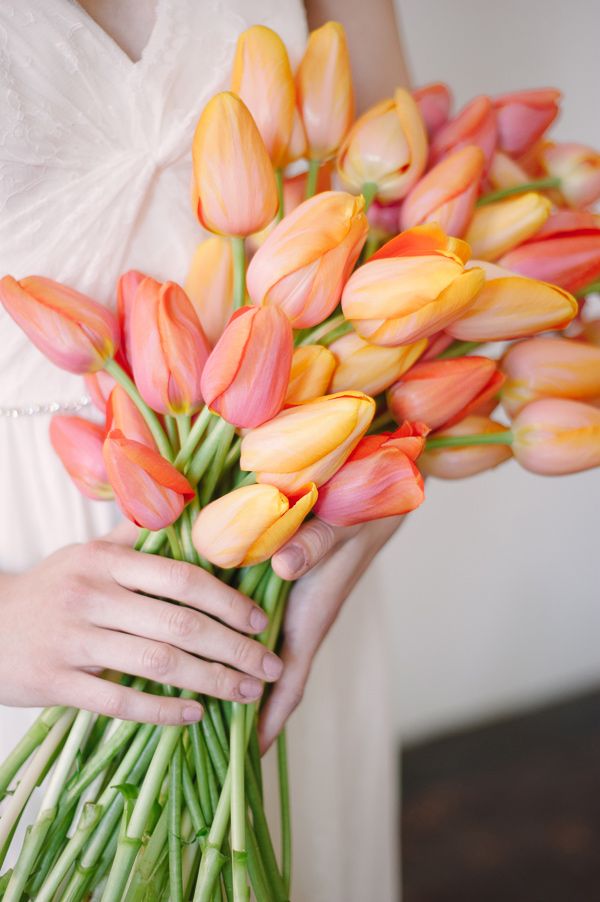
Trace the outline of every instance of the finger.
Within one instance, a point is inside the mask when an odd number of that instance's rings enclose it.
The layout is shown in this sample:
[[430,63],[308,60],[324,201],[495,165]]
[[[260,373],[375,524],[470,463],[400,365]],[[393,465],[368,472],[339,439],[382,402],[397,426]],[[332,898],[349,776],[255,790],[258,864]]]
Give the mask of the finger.
[[128,519],[123,518],[115,528],[101,538],[105,541],[128,547],[133,547],[140,533],[140,529]]
[[265,753],[279,734],[290,716],[302,700],[305,685],[309,675],[311,655],[307,654],[294,655],[289,649],[282,649],[282,657],[284,661],[284,668],[280,679],[269,696],[261,712],[259,723],[259,738],[261,754]]
[[277,575],[286,580],[295,580],[302,576],[322,560],[335,548],[341,543],[356,534],[359,527],[334,527],[315,517],[301,526],[299,530],[289,542],[273,556],[272,563],[273,568]]

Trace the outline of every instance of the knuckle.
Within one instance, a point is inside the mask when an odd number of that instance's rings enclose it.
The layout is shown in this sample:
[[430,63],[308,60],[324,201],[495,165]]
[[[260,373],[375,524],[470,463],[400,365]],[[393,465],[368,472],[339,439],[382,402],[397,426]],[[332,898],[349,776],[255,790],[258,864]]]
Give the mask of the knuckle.
[[220,697],[224,694],[227,694],[228,672],[226,667],[220,664],[213,664],[211,667],[211,684],[213,692]]
[[321,521],[314,521],[308,524],[304,537],[308,540],[308,549],[309,555],[319,558],[325,555],[333,546],[335,542],[335,532],[331,525]]
[[116,688],[106,689],[98,698],[98,707],[103,713],[112,718],[121,719],[125,719],[127,712],[127,705],[125,695]]
[[301,703],[304,697],[304,685],[295,685],[290,688],[289,701],[290,713],[296,709]]
[[156,676],[163,677],[170,672],[173,664],[173,653],[168,645],[160,643],[151,643],[145,647],[142,656],[142,665],[146,671]]
[[179,594],[184,594],[190,589],[190,570],[186,564],[178,561],[168,561],[165,566],[165,576],[171,594],[175,596]]
[[169,634],[179,639],[190,637],[194,632],[196,627],[196,618],[194,612],[186,608],[171,604],[165,615],[167,623],[166,624]]
[[161,700],[157,700],[152,707],[151,717],[154,722],[160,725],[172,723],[176,718],[173,717],[173,712],[170,706]]
[[238,636],[233,641],[232,652],[235,662],[239,665],[245,665],[253,658],[253,645],[251,641],[242,636]]

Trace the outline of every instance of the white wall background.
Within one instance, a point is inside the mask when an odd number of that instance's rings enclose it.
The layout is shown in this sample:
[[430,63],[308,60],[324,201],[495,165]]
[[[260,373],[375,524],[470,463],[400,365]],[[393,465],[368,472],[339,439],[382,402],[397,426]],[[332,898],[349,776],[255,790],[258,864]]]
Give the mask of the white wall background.
[[[451,483],[429,480],[427,503],[413,515],[380,558],[390,619],[395,671],[397,731],[403,739],[413,739],[600,684],[600,476],[598,471],[559,479],[536,477],[511,464],[466,481]],[[476,93],[498,93],[523,87],[556,86],[565,93],[564,113],[554,132],[558,137],[600,146],[600,6],[593,0],[573,0],[567,5],[554,0],[397,0],[400,21],[415,84],[444,79],[453,87],[458,107]]]

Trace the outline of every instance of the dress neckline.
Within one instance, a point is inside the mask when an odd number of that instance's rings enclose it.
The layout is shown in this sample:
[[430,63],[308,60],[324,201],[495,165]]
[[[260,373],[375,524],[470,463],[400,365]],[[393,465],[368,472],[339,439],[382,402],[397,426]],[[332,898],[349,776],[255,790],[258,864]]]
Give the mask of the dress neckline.
[[79,14],[82,26],[96,36],[109,49],[113,56],[117,57],[124,65],[132,71],[142,68],[147,64],[149,59],[156,56],[157,45],[161,38],[162,27],[161,22],[166,0],[156,0],[155,15],[153,24],[147,41],[138,60],[133,59],[115,39],[88,11],[78,0],[67,0],[68,4]]

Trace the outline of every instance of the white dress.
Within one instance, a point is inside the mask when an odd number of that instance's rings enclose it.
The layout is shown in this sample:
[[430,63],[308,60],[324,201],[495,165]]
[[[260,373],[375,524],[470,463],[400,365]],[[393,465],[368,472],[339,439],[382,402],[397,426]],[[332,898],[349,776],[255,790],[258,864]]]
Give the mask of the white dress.
[[[238,34],[252,23],[264,23],[278,32],[287,43],[293,63],[298,61],[306,36],[304,9],[299,0],[159,0],[154,28],[141,60],[134,64],[110,37],[72,0],[1,0],[0,11],[0,274],[41,274],[60,280],[111,306],[117,277],[125,269],[139,268],[160,279],[182,280],[200,233],[189,206],[191,136],[201,109],[214,92],[225,87]],[[383,661],[383,615],[374,596],[350,598],[317,660],[303,704],[292,720],[289,739],[293,786],[295,862],[293,902],[388,902],[396,897],[395,774],[386,697],[387,670]],[[83,380],[54,367],[33,347],[0,306],[0,570],[19,571],[62,545],[102,534],[116,521],[113,505],[88,501],[74,488],[53,453],[48,438],[49,411],[86,405]],[[32,710],[0,709],[0,753],[3,758],[32,719]]]

